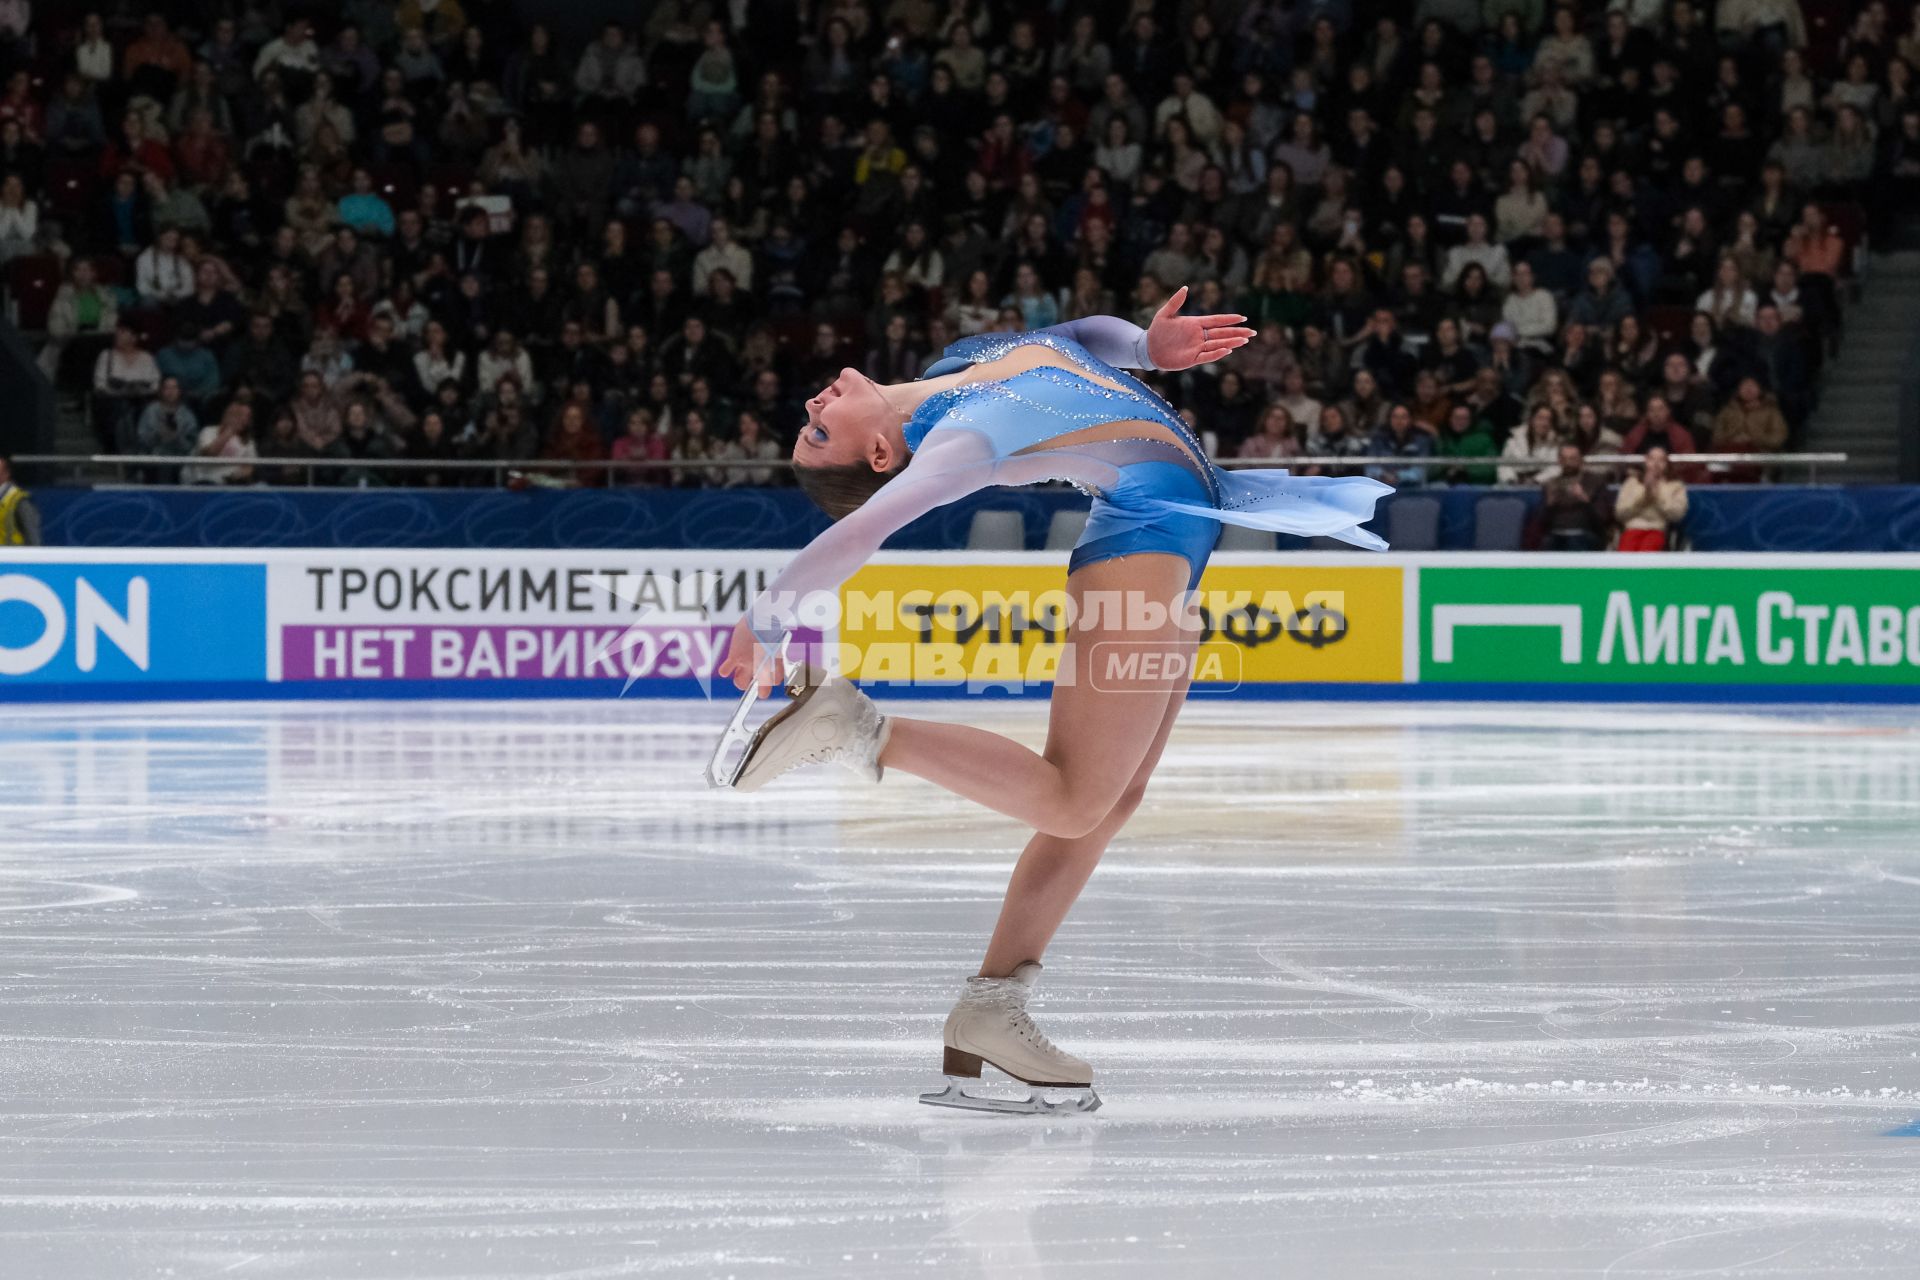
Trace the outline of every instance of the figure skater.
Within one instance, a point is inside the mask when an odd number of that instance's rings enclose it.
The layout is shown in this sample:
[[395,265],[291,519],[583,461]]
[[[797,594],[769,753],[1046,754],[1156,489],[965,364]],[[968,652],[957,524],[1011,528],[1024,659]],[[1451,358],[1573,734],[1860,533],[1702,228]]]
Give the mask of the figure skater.
[[[944,1067],[950,1085],[923,1101],[991,1111],[1089,1110],[1099,1105],[1088,1063],[1053,1046],[1024,1011],[1046,948],[1110,842],[1135,812],[1184,700],[1196,638],[1194,591],[1224,523],[1386,547],[1360,526],[1389,487],[1367,478],[1294,477],[1274,470],[1222,472],[1169,404],[1121,368],[1180,370],[1222,359],[1254,336],[1238,314],[1183,318],[1184,287],[1167,300],[1146,330],[1116,317],[1092,317],[1034,332],[986,334],[956,342],[915,382],[882,386],[849,367],[809,402],[792,458],[801,487],[836,521],[793,559],[738,624],[718,674],[764,693],[786,678],[778,652],[810,592],[832,592],[895,531],[932,509],[987,486],[1069,481],[1094,495],[1090,517],[1068,563],[1068,635],[1060,656],[1044,752],[967,725],[883,715],[854,684],[797,667],[790,685],[796,700],[763,725],[738,768],[734,786],[748,792],[798,765],[836,761],[877,782],[887,768],[914,774],[1017,820],[1035,831],[1016,866],[983,961],[944,1025]],[[994,1099],[961,1092],[986,1064],[1034,1088],[1025,1100]],[[1047,1101],[1040,1088],[1074,1090],[1064,1101]],[[1142,656],[1132,664],[1107,661],[1116,651]]]

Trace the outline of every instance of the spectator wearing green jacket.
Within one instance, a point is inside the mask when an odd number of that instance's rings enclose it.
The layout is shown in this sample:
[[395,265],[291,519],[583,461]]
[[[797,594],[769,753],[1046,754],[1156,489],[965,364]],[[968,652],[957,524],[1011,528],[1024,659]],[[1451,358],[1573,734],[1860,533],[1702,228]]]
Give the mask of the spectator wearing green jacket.
[[[1446,459],[1494,458],[1499,455],[1500,450],[1490,425],[1475,415],[1470,405],[1463,403],[1452,406],[1437,442],[1436,455]],[[1493,467],[1456,465],[1445,468],[1444,479],[1449,484],[1491,485],[1496,481]]]

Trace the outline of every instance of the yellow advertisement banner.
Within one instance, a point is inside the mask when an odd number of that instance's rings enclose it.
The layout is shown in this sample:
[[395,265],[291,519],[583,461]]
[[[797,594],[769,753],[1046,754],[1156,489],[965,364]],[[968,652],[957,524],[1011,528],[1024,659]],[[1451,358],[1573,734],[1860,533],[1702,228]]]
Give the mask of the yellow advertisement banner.
[[[1070,619],[1064,564],[983,564],[959,560],[868,564],[841,588],[840,658],[847,675],[869,681],[1010,685],[1052,681]],[[1403,621],[1402,570],[1399,566],[1289,565],[1211,565],[1200,582],[1203,638],[1193,662],[1195,683],[1224,685],[1287,682],[1401,682]]]

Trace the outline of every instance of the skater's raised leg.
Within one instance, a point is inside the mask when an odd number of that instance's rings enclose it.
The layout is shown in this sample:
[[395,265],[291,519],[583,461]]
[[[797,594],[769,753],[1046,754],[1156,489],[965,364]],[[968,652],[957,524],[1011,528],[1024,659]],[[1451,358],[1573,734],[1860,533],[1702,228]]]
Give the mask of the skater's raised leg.
[[[969,726],[896,717],[880,760],[886,767],[917,775],[1052,836],[1076,840],[1099,829],[1132,783],[1161,733],[1171,699],[1186,687],[1187,675],[1175,659],[1190,652],[1195,633],[1172,610],[1184,593],[1191,567],[1179,556],[1153,553],[1097,562],[1073,572],[1067,583],[1075,621],[1052,696],[1048,742],[1040,755],[1006,737]],[[1154,602],[1165,614],[1155,625],[1130,629],[1110,605],[1114,602]]]

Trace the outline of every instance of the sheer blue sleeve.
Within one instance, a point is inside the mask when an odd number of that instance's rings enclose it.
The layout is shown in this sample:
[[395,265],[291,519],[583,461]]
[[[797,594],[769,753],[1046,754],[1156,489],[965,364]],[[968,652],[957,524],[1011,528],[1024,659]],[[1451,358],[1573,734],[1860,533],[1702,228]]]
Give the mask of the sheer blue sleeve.
[[935,508],[995,482],[998,469],[988,440],[970,431],[944,431],[929,437],[900,473],[881,487],[866,503],[816,536],[749,607],[750,627],[765,646],[774,648],[783,632],[799,625],[808,609],[808,597],[821,592],[833,592],[897,530]]
[[1077,343],[1098,359],[1116,368],[1151,370],[1155,368],[1149,357],[1147,349],[1147,331],[1124,319],[1112,316],[1091,316],[1049,327],[1040,331],[1056,334]]

